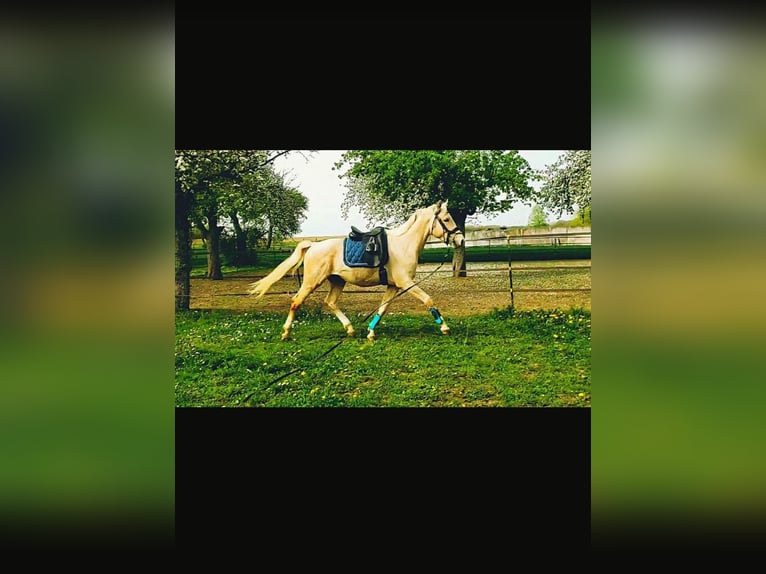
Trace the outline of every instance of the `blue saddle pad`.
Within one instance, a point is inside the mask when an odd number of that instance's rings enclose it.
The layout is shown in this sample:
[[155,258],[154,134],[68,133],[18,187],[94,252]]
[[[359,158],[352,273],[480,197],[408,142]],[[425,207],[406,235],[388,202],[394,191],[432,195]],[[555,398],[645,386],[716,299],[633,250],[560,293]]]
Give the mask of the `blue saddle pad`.
[[348,238],[344,238],[344,264],[350,267],[367,267],[371,268],[377,266],[368,264],[364,259],[365,251],[365,241],[353,241]]

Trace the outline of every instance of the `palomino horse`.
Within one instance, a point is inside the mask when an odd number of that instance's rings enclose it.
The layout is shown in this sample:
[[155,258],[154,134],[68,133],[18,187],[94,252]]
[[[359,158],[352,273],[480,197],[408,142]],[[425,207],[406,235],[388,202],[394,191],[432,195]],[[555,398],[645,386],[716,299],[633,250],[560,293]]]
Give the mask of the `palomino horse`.
[[[449,327],[434,305],[432,298],[415,284],[414,278],[419,257],[429,236],[441,239],[447,244],[451,241],[456,248],[465,243],[464,235],[448,212],[446,201],[440,201],[434,205],[417,210],[405,223],[387,231],[388,260],[385,264],[388,285],[376,314],[368,325],[368,339],[374,340],[376,326],[386,311],[388,305],[400,290],[405,290],[423,303],[433,316],[443,334],[449,334]],[[280,264],[268,275],[257,282],[251,284],[249,293],[262,297],[272,286],[289,272],[304,264],[303,282],[298,292],[293,297],[282,335],[283,340],[288,339],[296,311],[306,298],[327,279],[330,283],[330,290],[324,303],[339,319],[349,336],[354,336],[354,329],[350,321],[337,305],[337,301],[347,282],[364,288],[380,284],[379,268],[349,267],[344,262],[343,250],[344,238],[331,238],[319,242],[301,241],[291,256]]]

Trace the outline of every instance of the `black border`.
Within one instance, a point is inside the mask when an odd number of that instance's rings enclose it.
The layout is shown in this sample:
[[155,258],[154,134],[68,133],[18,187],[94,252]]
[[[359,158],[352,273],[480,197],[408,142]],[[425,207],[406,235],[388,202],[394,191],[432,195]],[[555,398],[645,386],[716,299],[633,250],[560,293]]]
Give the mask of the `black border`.
[[176,11],[176,149],[293,149],[346,149],[350,147],[380,149],[490,149],[590,149],[590,4],[580,1],[541,6],[522,5],[503,10],[397,12],[393,7],[375,14],[323,10],[318,14],[265,12],[252,15],[239,11],[198,14],[186,7]]
[[590,537],[590,410],[582,408],[516,409],[246,409],[178,408],[176,414],[176,543],[179,548],[222,548],[259,541],[257,545],[307,543],[371,543],[377,536],[401,538],[405,540],[453,540],[466,546],[502,544],[506,547],[544,547],[582,551],[588,549]]

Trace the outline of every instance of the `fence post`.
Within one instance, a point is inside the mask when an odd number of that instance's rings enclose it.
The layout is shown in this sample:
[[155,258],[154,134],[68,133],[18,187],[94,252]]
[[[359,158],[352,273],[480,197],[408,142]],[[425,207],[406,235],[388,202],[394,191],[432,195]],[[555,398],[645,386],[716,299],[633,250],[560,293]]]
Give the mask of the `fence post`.
[[508,258],[509,280],[510,292],[511,304],[511,308],[514,309],[514,295],[512,275],[512,269],[511,246],[511,242],[509,236],[507,240],[508,246]]

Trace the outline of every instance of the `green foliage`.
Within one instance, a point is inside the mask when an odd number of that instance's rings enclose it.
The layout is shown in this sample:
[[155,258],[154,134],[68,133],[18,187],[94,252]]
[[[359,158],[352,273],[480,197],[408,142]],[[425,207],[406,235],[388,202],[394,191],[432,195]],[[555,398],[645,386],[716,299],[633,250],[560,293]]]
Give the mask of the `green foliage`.
[[547,167],[540,173],[543,183],[537,195],[539,203],[548,209],[557,212],[559,218],[564,212],[585,211],[590,222],[591,190],[591,150],[570,150],[565,153],[553,164]]
[[231,218],[235,213],[245,229],[259,228],[264,230],[271,226],[275,237],[288,237],[298,232],[308,206],[308,199],[296,189],[286,183],[284,174],[276,173],[270,163],[274,158],[285,153],[265,150],[180,150],[176,152],[176,183],[193,196],[193,219],[198,222],[207,215],[212,207],[216,214]]
[[[581,310],[561,311],[524,311],[500,310],[493,313],[462,318],[447,318],[453,333],[450,337],[441,336],[429,315],[385,315],[379,326],[379,339],[373,345],[363,337],[346,339],[336,318],[328,313],[299,311],[293,330],[293,340],[279,341],[284,314],[196,311],[176,313],[175,378],[176,405],[180,406],[349,407],[439,407],[590,406],[590,312]],[[343,343],[326,357],[319,357],[343,337]],[[296,368],[298,372],[274,383],[276,378]],[[349,316],[361,331],[362,316]]]
[[578,210],[577,214],[573,218],[558,220],[551,225],[554,227],[565,227],[569,228],[580,227],[587,227],[591,225],[591,217],[590,219],[591,208],[589,207],[584,210]]
[[285,174],[276,172],[270,167],[244,177],[240,185],[231,187],[230,191],[234,199],[229,210],[236,212],[243,221],[244,227],[255,231],[260,240],[264,240],[268,237],[279,240],[296,235],[300,230],[301,223],[305,220],[308,207],[308,199],[299,191],[287,183]]
[[269,198],[269,202],[265,205],[264,214],[268,224],[270,232],[269,237],[278,240],[283,240],[299,233],[301,228],[301,223],[305,220],[308,207],[308,199],[296,189],[283,184],[277,187]]
[[[235,253],[238,244],[232,235],[239,235],[244,245],[252,247],[257,240],[268,238],[278,240],[298,233],[308,207],[308,199],[285,181],[285,175],[275,172],[271,163],[277,156],[284,155],[288,151],[262,150],[176,150],[176,188],[189,198],[189,216],[195,225],[194,237],[206,236],[213,224],[222,228],[221,249],[228,258],[237,258],[240,264],[248,263],[254,253]],[[223,224],[228,220],[232,224],[229,229]]]
[[222,263],[222,274],[224,266],[239,268],[256,264],[257,260],[257,253],[254,249],[249,249],[244,253],[237,253],[236,237],[232,233],[223,232],[220,241],[220,248]]
[[226,182],[240,182],[244,176],[257,171],[266,165],[269,160],[269,152],[265,150],[175,150],[175,184],[185,193],[194,194],[194,203],[199,206],[205,206],[218,197],[219,185]]
[[574,221],[578,222],[579,225],[591,225],[591,207],[590,204],[587,208],[578,210],[577,216]]
[[536,204],[531,211],[528,223],[528,227],[536,228],[540,227],[544,227],[548,225],[548,221],[543,209],[540,205]]
[[349,150],[333,168],[339,170],[347,168],[339,177],[347,179],[347,189],[342,207],[345,216],[351,207],[357,207],[371,222],[378,221],[389,224],[407,217],[416,209],[444,200],[449,200],[449,208],[458,223],[464,222],[467,215],[500,213],[509,210],[517,200],[528,200],[533,192],[529,182],[537,176],[517,150]]

